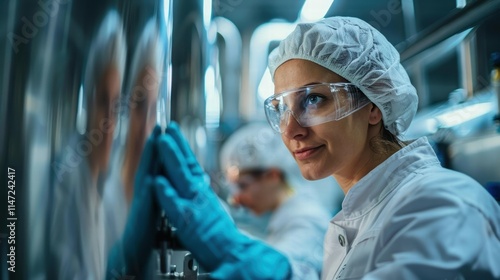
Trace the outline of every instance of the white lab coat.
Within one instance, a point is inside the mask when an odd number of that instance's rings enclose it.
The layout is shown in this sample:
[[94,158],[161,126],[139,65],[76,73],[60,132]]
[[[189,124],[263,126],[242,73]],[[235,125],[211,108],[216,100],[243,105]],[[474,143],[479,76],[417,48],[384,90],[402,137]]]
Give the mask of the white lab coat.
[[227,209],[234,219],[236,224],[241,231],[251,237],[262,241],[284,254],[289,260],[292,267],[292,280],[312,280],[319,279],[322,267],[323,251],[323,242],[328,225],[328,222],[332,216],[331,212],[324,205],[320,204],[310,192],[306,192],[301,190],[280,205],[277,209],[272,212],[266,213],[260,216],[256,216],[244,208],[233,208]]
[[129,211],[129,204],[125,196],[124,188],[119,172],[115,172],[110,176],[106,182],[104,191],[103,202],[105,215],[106,233],[105,231],[106,239],[106,251],[108,252],[113,246],[122,236],[126,223]]
[[[48,250],[48,265],[47,274],[49,279],[103,279],[107,263],[104,245],[105,238],[104,231],[104,214],[102,204],[102,185],[96,185],[91,182],[89,165],[85,157],[74,157],[73,165],[60,178],[56,178],[53,187],[53,192],[50,203],[51,209],[51,214],[48,220],[50,228]],[[76,142],[83,138],[74,137],[69,147],[76,148]]]
[[331,213],[325,208],[303,194],[292,196],[273,212],[270,218],[265,241],[267,243],[287,256],[292,266],[293,274],[293,279],[305,279],[310,280],[319,279],[321,270],[323,254],[323,242],[327,228],[328,222],[331,218]]
[[325,240],[325,254],[322,279],[500,279],[500,207],[480,185],[468,176],[441,167],[436,155],[425,138],[420,138],[396,153],[360,180],[347,194],[343,202],[343,209],[331,220]]

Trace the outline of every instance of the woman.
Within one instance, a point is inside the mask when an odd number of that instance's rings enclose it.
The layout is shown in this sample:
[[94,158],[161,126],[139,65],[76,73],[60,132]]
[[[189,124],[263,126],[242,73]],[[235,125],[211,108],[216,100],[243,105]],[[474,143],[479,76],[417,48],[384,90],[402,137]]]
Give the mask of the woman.
[[[500,279],[500,207],[477,182],[462,174],[442,168],[425,138],[404,142],[398,138],[408,127],[417,109],[417,94],[400,62],[398,52],[377,30],[359,19],[343,17],[332,17],[313,24],[300,24],[269,57],[270,70],[274,78],[276,94],[266,101],[266,114],[273,129],[282,133],[282,139],[296,160],[305,178],[315,180],[329,176],[335,177],[345,194],[342,211],[331,220],[324,244],[323,279]],[[154,177],[157,199],[181,234],[181,239],[216,279],[292,279],[297,269],[275,251],[245,239],[230,224],[219,209],[196,161],[175,125],[169,127],[164,135],[154,135],[151,142],[159,148],[164,175]],[[259,263],[259,270],[251,269]]]
[[119,153],[107,182],[103,198],[106,215],[106,245],[109,249],[121,235],[125,226],[134,190],[134,179],[140,159],[143,148],[154,127],[156,120],[156,108],[159,84],[163,67],[162,60],[163,54],[155,20],[150,18],[142,30],[132,60],[127,88],[128,93],[125,97],[122,106],[124,129],[121,130],[120,137],[116,145],[121,149]]
[[[104,277],[106,266],[105,233],[105,216],[102,197],[105,179],[109,171],[110,160],[112,153],[113,137],[117,122],[117,116],[113,108],[119,101],[126,61],[126,41],[121,18],[117,11],[111,10],[104,18],[89,51],[84,85],[87,115],[85,135],[75,134],[64,151],[77,151],[72,158],[72,168],[59,170],[55,175],[56,179],[53,186],[50,205],[52,207],[48,226],[50,235],[47,256],[49,267],[47,274],[47,279],[100,279]],[[60,158],[68,158],[64,154]]]
[[[423,138],[410,142],[403,142],[396,137],[406,130],[417,108],[416,93],[399,61],[398,53],[379,32],[360,20],[351,18],[331,18],[318,23],[299,26],[270,57],[270,71],[274,74],[275,92],[281,93],[266,100],[266,108],[271,125],[282,134],[282,139],[296,160],[305,178],[314,180],[333,175],[346,194],[342,211],[331,221],[325,242],[324,279],[371,277],[381,279],[456,279],[461,277],[479,279],[500,277],[500,267],[494,264],[500,255],[500,213],[496,204],[478,183],[462,174],[442,168],[427,140]],[[370,102],[362,102],[364,94]],[[305,99],[306,105],[296,104]],[[333,83],[325,86],[320,83]]]

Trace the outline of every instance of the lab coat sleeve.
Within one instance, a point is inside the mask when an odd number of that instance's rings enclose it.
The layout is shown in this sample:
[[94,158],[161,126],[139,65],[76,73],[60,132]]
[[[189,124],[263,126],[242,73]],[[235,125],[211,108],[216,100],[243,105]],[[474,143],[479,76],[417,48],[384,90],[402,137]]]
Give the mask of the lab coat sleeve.
[[48,277],[56,279],[74,279],[80,277],[86,277],[85,271],[82,266],[84,261],[82,258],[82,248],[79,246],[80,244],[82,230],[79,223],[71,218],[75,219],[79,216],[78,207],[70,207],[69,199],[71,199],[71,193],[66,190],[69,188],[59,187],[56,193],[53,205],[53,211],[50,229],[49,264],[51,268],[48,272]]
[[500,266],[494,263],[500,259],[500,245],[499,236],[489,217],[482,210],[466,202],[462,199],[443,190],[433,191],[415,192],[398,206],[387,224],[382,228],[381,233],[370,258],[371,269],[362,279],[500,279]]

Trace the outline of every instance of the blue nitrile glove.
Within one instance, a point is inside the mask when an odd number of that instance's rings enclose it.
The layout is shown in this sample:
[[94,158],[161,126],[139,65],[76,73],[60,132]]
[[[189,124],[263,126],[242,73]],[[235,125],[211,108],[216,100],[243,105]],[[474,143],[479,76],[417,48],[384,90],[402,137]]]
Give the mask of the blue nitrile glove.
[[156,231],[157,233],[157,224],[160,214],[160,210],[156,201],[154,188],[155,184],[154,175],[158,174],[159,166],[157,159],[157,141],[158,137],[161,133],[161,128],[157,125],[148,139],[141,156],[141,160],[135,177],[134,186],[134,193],[123,235],[121,240],[114,245],[108,258],[107,279],[112,279],[118,275],[125,276],[132,276],[142,279],[150,278],[154,267],[150,267],[152,254],[154,250]]
[[177,228],[177,234],[181,242],[194,256],[201,266],[210,272],[210,278],[215,279],[289,279],[291,272],[290,264],[285,256],[261,242],[250,238],[240,232],[225,211],[209,184],[208,176],[203,172],[189,146],[181,134],[176,123],[172,123],[167,129],[165,134],[161,135],[158,141],[160,162],[163,166],[164,177],[155,177],[158,202],[165,212],[170,223]]

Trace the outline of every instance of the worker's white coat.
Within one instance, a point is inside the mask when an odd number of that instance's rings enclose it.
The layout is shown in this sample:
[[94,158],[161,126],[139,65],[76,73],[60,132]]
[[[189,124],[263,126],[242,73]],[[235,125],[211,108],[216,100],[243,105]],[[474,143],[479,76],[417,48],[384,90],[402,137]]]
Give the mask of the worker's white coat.
[[328,222],[331,218],[331,213],[322,205],[313,200],[313,198],[303,192],[295,195],[282,204],[279,208],[274,211],[270,218],[265,241],[274,248],[282,252],[289,258],[293,272],[293,279],[306,279],[310,280],[319,279],[320,275],[323,253],[323,242],[327,228]]
[[322,279],[500,279],[500,207],[484,189],[484,188],[468,176],[442,168],[431,147],[425,138],[420,138],[396,153],[364,177],[349,190],[343,202],[343,209],[331,220],[325,241]]
[[86,158],[82,157],[77,160],[72,168],[67,170],[60,180],[56,180],[53,189],[53,194],[50,201],[51,213],[49,219],[49,226],[50,236],[47,255],[49,268],[46,274],[52,279],[100,279],[104,277],[106,263],[104,212],[102,204],[102,183],[92,183],[90,169]]

